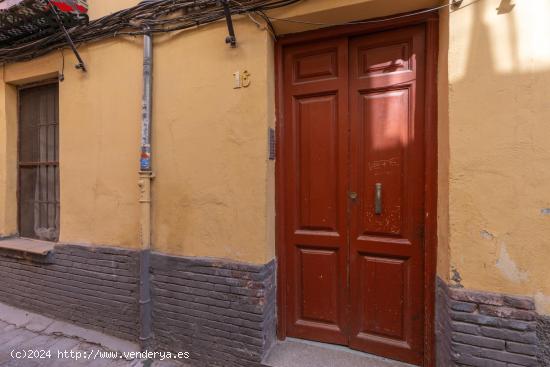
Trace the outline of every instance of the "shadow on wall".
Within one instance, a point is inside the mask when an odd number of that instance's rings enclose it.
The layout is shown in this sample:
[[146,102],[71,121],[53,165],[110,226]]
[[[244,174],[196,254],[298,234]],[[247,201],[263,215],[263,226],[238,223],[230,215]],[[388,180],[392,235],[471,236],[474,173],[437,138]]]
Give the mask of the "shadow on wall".
[[[449,110],[449,216],[451,235],[451,266],[457,270],[466,288],[534,296],[540,294],[550,296],[550,285],[547,279],[545,258],[550,257],[550,218],[544,209],[550,205],[547,193],[547,183],[550,179],[550,148],[547,142],[550,138],[550,130],[545,122],[550,119],[550,42],[546,39],[550,32],[550,1],[481,0],[450,14],[450,30],[448,46]],[[550,300],[542,296],[538,305],[539,310],[550,315]]]
[[[448,126],[443,126],[442,130],[448,129],[448,184],[449,196],[448,211],[450,247],[450,269],[454,269],[460,277],[460,285],[470,289],[531,296],[535,298],[538,314],[550,316],[550,285],[547,272],[547,260],[550,256],[550,225],[548,187],[550,179],[550,128],[550,40],[550,0],[466,0],[458,11],[442,15],[442,20],[449,15],[449,29],[448,42],[442,38],[442,52],[448,55],[448,110]],[[550,349],[546,357],[550,362]]]

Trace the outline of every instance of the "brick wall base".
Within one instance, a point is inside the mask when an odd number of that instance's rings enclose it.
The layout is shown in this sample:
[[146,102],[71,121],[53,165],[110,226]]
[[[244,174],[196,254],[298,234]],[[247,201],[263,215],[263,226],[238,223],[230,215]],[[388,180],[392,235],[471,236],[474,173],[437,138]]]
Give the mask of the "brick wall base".
[[436,293],[436,305],[435,309],[436,313],[435,327],[436,339],[436,366],[441,367],[451,366],[451,323],[449,315],[449,304],[448,289],[445,283],[441,279],[437,278]]
[[[153,252],[151,256],[151,282],[153,301],[153,344],[156,350],[190,353],[191,360],[195,365],[233,367],[258,367],[275,340],[276,318],[276,261],[263,265],[252,265],[223,260],[169,256]],[[0,301],[15,306],[91,328],[125,339],[137,342],[139,333],[139,253],[131,250],[70,245],[58,245],[51,256],[36,259],[0,251]],[[437,366],[515,367],[520,366],[550,366],[550,317],[537,315],[532,298],[474,291],[450,287],[438,278],[437,283],[436,328]]]
[[171,351],[189,351],[193,361],[200,365],[231,367],[258,366],[275,339],[276,315],[276,288],[275,261],[260,266],[197,258],[171,257],[154,253],[152,257],[153,295],[154,304],[153,325],[156,349]]
[[537,326],[537,334],[539,342],[539,352],[538,356],[542,366],[546,367],[550,367],[550,317],[546,316],[539,316]]
[[548,342],[550,335],[550,322],[536,313],[534,303],[531,298],[468,290],[449,287],[438,278],[436,323],[438,346],[438,366],[467,366],[490,367],[535,366],[548,366],[550,346]]
[[[261,266],[211,259],[176,257],[153,253],[151,257],[151,278],[153,321],[153,344],[156,350],[175,352],[190,352],[191,362],[198,365],[233,367],[258,366],[275,339],[276,321],[276,286],[275,261]],[[139,339],[139,252],[112,248],[66,245],[58,245],[48,257],[24,256],[20,253],[0,251],[0,301],[22,309],[26,309],[135,342]]]
[[135,340],[138,336],[138,268],[139,264],[137,252],[122,249],[64,245],[56,246],[54,253],[46,258],[22,258],[16,253],[3,251],[0,255],[0,301],[21,308],[37,312],[51,317],[68,321],[81,326],[98,330],[128,340]]

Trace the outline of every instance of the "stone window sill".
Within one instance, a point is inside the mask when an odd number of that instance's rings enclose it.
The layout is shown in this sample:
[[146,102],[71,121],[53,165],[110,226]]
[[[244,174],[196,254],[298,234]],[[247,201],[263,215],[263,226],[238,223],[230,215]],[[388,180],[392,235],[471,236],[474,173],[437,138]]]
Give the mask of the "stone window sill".
[[0,239],[0,254],[9,257],[34,261],[45,263],[49,263],[53,254],[56,243],[52,242],[14,237],[6,238]]

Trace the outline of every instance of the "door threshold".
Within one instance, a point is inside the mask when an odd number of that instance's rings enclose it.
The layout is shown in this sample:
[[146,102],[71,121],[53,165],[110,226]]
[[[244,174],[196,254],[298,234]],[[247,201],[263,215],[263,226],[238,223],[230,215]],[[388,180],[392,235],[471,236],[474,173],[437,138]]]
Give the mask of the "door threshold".
[[262,365],[270,367],[417,367],[412,365],[361,352],[342,346],[292,338],[287,338],[283,341],[279,341],[272,347],[262,363]]

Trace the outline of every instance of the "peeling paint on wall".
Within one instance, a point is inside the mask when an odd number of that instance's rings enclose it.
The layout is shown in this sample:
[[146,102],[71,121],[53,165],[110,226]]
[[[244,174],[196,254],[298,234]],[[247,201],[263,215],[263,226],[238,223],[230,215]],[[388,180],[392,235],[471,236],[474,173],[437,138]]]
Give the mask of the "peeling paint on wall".
[[451,279],[455,286],[460,288],[464,287],[461,284],[462,278],[460,274],[456,268],[454,267],[453,266],[451,272],[452,274]]
[[496,237],[493,234],[486,230],[481,230],[480,233],[482,238],[490,240],[492,240]]
[[537,292],[534,297],[536,309],[541,313],[542,313],[547,310],[550,310],[550,295],[546,295],[541,292]]
[[528,273],[521,271],[513,260],[510,256],[507,250],[506,244],[501,244],[500,249],[500,254],[495,266],[499,269],[506,278],[513,282],[520,282],[528,280]]
[[[442,21],[442,39],[440,52],[446,53],[448,86],[441,82],[439,98],[445,99],[441,106],[438,130],[448,134],[447,141],[440,139],[449,152],[444,152],[439,171],[447,176],[448,189],[443,185],[442,196],[448,191],[448,231],[449,264],[460,270],[461,284],[467,289],[527,296],[533,296],[538,292],[550,296],[550,284],[548,272],[548,259],[550,255],[550,204],[548,200],[548,183],[550,179],[548,142],[550,138],[550,131],[544,123],[550,119],[549,99],[540,90],[547,90],[550,79],[550,44],[542,40],[550,26],[547,17],[550,1],[517,1],[486,0],[473,3],[449,15],[448,29]],[[540,314],[550,315],[550,304],[539,309]],[[444,217],[447,213],[443,211],[437,214]],[[446,273],[451,274],[450,266]]]

